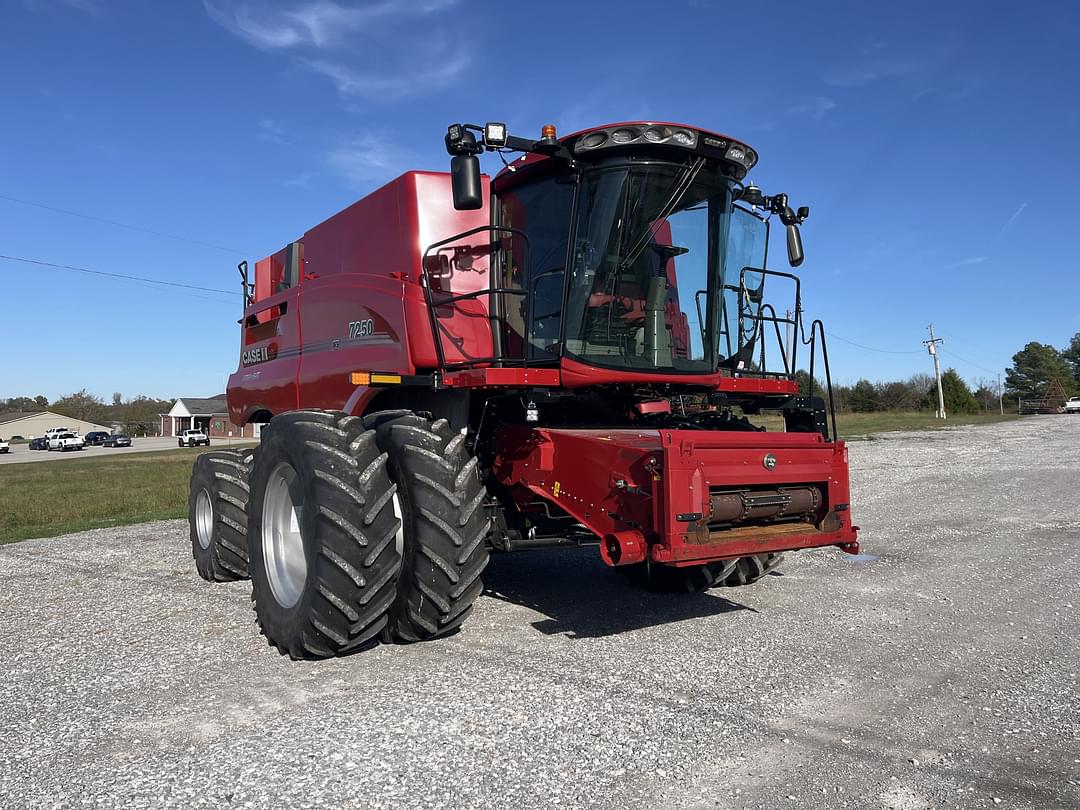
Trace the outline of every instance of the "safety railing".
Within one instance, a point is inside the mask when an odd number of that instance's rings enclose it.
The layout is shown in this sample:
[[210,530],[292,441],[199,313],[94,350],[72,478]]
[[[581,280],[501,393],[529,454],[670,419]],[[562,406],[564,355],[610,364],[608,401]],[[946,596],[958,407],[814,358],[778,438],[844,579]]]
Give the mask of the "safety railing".
[[[812,321],[809,332],[805,328],[801,298],[801,280],[793,274],[780,271],[746,267],[740,274],[738,313],[740,332],[740,350],[744,345],[757,350],[756,368],[738,371],[739,376],[779,379],[796,379],[800,346],[807,347],[809,376],[807,396],[812,399],[815,395],[817,380],[815,373],[819,351],[825,377],[825,394],[830,416],[833,441],[838,437],[835,404],[824,324],[819,318]],[[794,308],[780,318],[772,304],[762,301],[765,279],[770,276],[789,279],[794,285]],[[770,330],[780,357],[782,370],[770,370],[766,336]],[[752,294],[746,283],[747,273],[761,274],[762,281]],[[747,336],[742,334],[741,324],[745,319],[755,324]]]
[[[424,251],[422,265],[422,284],[428,309],[434,344],[440,370],[455,370],[481,366],[504,367],[525,367],[529,366],[528,351],[533,326],[532,309],[532,296],[528,289],[490,285],[482,289],[461,293],[439,290],[433,282],[433,270],[444,268],[439,258],[441,250],[477,234],[487,232],[492,234],[492,240],[487,246],[489,265],[488,274],[489,280],[495,276],[495,269],[490,266],[502,249],[495,237],[500,233],[523,239],[525,257],[522,278],[531,279],[531,249],[528,236],[520,229],[491,225],[478,227],[456,234],[431,245]],[[447,359],[446,343],[454,346],[458,355],[465,357],[466,336],[455,335],[445,322],[461,312],[457,305],[465,301],[486,299],[487,304],[486,317],[492,350],[491,355],[451,361]],[[509,356],[504,345],[504,330],[507,325],[503,305],[506,296],[524,299],[522,350],[520,356]],[[449,260],[447,266],[447,277],[452,279],[454,271]]]

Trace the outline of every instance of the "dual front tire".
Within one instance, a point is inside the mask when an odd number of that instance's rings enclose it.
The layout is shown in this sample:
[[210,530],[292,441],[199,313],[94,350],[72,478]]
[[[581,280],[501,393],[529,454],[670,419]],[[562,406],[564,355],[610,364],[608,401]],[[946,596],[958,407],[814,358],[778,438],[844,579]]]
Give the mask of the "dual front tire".
[[[488,527],[475,460],[464,450],[462,437],[443,420],[432,420],[407,411],[377,413],[362,419],[332,412],[300,411],[277,416],[266,427],[249,469],[245,528],[246,568],[252,580],[252,597],[259,626],[271,645],[294,658],[318,658],[346,653],[376,641],[413,642],[454,633],[465,619],[482,588],[480,575],[487,562],[486,538]],[[198,462],[192,485],[192,532],[195,539],[200,518],[207,524],[205,502],[214,495],[196,487]],[[192,541],[198,565],[197,538]]]

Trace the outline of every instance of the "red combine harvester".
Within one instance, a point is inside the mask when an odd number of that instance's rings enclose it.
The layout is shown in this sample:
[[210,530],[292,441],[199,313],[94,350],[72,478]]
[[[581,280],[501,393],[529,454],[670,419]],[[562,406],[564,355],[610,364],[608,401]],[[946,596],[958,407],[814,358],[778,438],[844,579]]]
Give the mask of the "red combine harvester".
[[[596,543],[604,560],[656,588],[684,590],[753,583],[775,568],[785,550],[830,546],[859,551],[849,506],[847,452],[814,389],[801,396],[795,378],[800,346],[807,351],[811,382],[818,353],[831,387],[822,323],[804,327],[798,277],[766,268],[769,225],[775,216],[786,228],[789,263],[803,261],[799,226],[810,213],[743,181],[758,159],[753,149],[726,136],[674,123],[628,123],[597,127],[561,139],[547,126],[537,141],[509,135],[504,124],[450,126],[451,173],[407,172],[256,264],[253,284],[241,263],[245,299],[239,369],[228,381],[231,420],[264,425],[256,451],[213,451],[198,457],[191,480],[191,539],[199,574],[212,581],[251,577],[257,619],[268,641],[295,658],[337,655],[374,640],[417,642],[458,629],[479,593],[489,553]],[[479,153],[523,152],[491,181],[480,173]],[[789,297],[782,318],[765,297],[765,280]],[[765,412],[773,415],[771,432],[751,421]]]

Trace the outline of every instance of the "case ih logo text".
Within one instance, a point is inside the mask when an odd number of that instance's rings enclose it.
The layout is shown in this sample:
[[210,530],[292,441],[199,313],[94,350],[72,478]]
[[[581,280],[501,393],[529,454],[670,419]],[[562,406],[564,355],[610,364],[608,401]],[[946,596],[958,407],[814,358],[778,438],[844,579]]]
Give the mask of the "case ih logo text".
[[244,351],[242,355],[242,366],[248,366],[264,362],[273,359],[276,355],[276,348],[269,346],[265,346]]

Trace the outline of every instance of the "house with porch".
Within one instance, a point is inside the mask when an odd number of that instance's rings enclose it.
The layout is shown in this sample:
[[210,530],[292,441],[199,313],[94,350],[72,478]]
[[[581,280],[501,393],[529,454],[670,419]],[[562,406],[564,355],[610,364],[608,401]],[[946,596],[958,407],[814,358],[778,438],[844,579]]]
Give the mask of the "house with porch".
[[167,414],[161,414],[161,435],[166,437],[175,436],[187,429],[201,429],[211,437],[258,438],[261,432],[262,424],[235,425],[230,420],[225,394],[221,394],[215,397],[205,398],[184,397],[177,400]]

